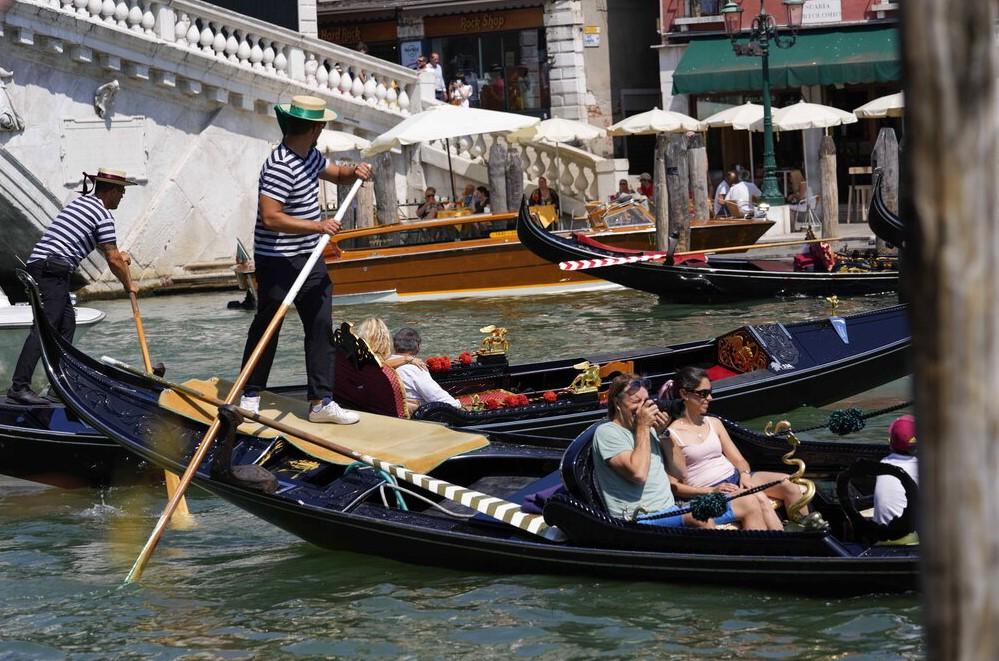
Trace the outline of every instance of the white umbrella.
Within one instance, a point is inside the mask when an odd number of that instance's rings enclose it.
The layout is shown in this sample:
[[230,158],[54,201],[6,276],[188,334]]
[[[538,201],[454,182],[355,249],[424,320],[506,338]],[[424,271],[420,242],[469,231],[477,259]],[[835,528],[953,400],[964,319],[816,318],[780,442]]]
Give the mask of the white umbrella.
[[516,131],[507,135],[507,140],[513,142],[542,142],[554,144],[556,153],[556,192],[559,193],[560,181],[560,166],[559,143],[566,142],[591,140],[606,135],[605,129],[580,121],[561,118],[550,118],[530,127]]
[[883,96],[873,100],[855,109],[854,113],[857,117],[866,118],[902,117],[904,110],[904,92],[897,93]]
[[[749,131],[754,123],[762,120],[763,112],[763,106],[749,102],[740,105],[729,107],[702,120],[707,127],[717,127],[730,126],[736,130],[745,130]],[[751,133],[746,133],[749,139],[750,169],[751,173],[755,172],[755,166],[753,152],[752,137]],[[772,112],[780,109],[772,108]]]
[[440,140],[445,140],[451,178],[452,200],[456,197],[449,142],[450,138],[491,133],[507,133],[538,124],[541,120],[536,117],[475,108],[469,108],[447,104],[433,106],[416,114],[410,116],[385,133],[377,137],[361,154],[367,158],[400,146]]
[[695,118],[676,112],[662,110],[656,107],[651,110],[631,116],[608,127],[607,133],[612,136],[643,135],[662,133],[670,133],[705,130],[704,124]]
[[364,138],[345,132],[330,130],[323,130],[318,140],[317,147],[322,153],[334,153],[365,149],[370,146],[371,142]]
[[[824,128],[857,122],[857,116],[850,112],[829,106],[799,101],[799,102],[774,111],[772,115],[772,121],[773,129],[779,131],[789,131],[816,128]],[[762,118],[751,125],[753,131],[763,131],[763,122]]]

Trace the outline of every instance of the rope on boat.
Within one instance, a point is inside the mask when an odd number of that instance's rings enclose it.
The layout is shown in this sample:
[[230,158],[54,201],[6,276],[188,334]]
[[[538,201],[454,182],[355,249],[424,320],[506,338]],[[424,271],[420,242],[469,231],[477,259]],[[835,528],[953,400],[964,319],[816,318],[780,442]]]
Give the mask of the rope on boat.
[[[674,510],[643,517],[642,521],[656,520],[689,513],[694,514],[695,518],[702,521],[722,515],[725,511],[727,503],[735,499],[764,491],[785,481],[786,477],[745,490],[731,496],[725,496],[720,493],[703,494],[692,499],[688,505]],[[704,518],[699,518],[705,514]]]
[[[397,504],[400,510],[408,511],[408,508],[401,493],[399,491],[399,487],[395,477],[383,470],[358,461],[355,461],[347,466],[344,472],[344,476],[353,471],[368,470],[372,470],[381,478],[383,483],[387,483],[389,486],[394,487]],[[388,503],[384,503],[386,507]]]
[[841,436],[863,429],[865,425],[864,421],[871,418],[876,417],[908,407],[913,404],[912,399],[899,404],[865,413],[861,409],[855,408],[842,409],[832,412],[825,423],[794,431],[798,434],[822,429],[827,429]]

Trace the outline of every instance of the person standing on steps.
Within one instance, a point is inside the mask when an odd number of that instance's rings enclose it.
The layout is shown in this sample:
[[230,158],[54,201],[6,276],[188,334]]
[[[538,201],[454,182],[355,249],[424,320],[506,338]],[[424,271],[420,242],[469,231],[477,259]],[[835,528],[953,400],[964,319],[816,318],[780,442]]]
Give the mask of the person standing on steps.
[[[102,168],[94,175],[85,173],[82,194],[64,207],[45,231],[28,258],[26,269],[38,285],[46,317],[64,338],[72,342],[76,326],[75,313],[70,297],[70,278],[81,262],[96,248],[101,250],[111,271],[122,284],[126,292],[137,292],[137,285],[131,282],[128,271],[130,259],[127,253],[118,250],[114,221],[111,211],[117,209],[128,186],[136,184],[121,171]],[[42,405],[50,402],[30,389],[32,376],[41,356],[41,349],[37,329],[33,327],[23,346],[14,370],[11,386],[7,393],[8,400],[25,405]],[[91,192],[88,181],[94,184]]]
[[[258,185],[258,208],[254,236],[254,257],[258,287],[258,308],[248,332],[243,357],[245,365],[318,242],[321,234],[335,235],[342,227],[335,218],[322,219],[318,198],[318,179],[340,184],[352,183],[355,179],[370,180],[372,173],[370,166],[363,163],[353,167],[329,163],[316,147],[320,135],[327,123],[337,117],[319,97],[294,96],[291,103],[274,106],[284,138],[262,165]],[[332,283],[321,258],[312,267],[294,301],[305,332],[306,371],[310,421],[349,424],[358,423],[359,415],[341,408],[332,398],[334,378],[334,350],[331,342],[332,326]],[[259,412],[260,392],[266,388],[279,336],[275,333],[248,378],[240,404],[242,408]]]

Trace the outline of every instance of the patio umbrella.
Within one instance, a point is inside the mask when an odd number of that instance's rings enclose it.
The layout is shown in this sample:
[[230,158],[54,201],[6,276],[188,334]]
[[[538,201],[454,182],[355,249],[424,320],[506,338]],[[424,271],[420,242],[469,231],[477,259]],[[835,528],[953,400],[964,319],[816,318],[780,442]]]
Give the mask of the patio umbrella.
[[365,149],[370,146],[371,142],[365,138],[344,132],[331,130],[323,130],[318,140],[317,147],[322,153],[334,153]]
[[450,138],[491,133],[508,133],[540,123],[539,118],[476,108],[468,108],[442,103],[410,116],[385,133],[377,137],[361,154],[367,158],[400,146],[440,140],[445,140],[451,178],[452,200],[456,197],[449,142]]
[[864,104],[853,111],[856,116],[860,118],[871,118],[902,117],[904,110],[904,92],[897,93],[883,96]]
[[606,135],[606,130],[581,121],[559,118],[551,118],[529,127],[514,132],[507,135],[507,140],[513,142],[541,142],[554,144],[556,152],[556,193],[560,193],[559,189],[560,181],[560,168],[559,143],[566,142],[591,140]]
[[[748,102],[737,106],[733,106],[705,118],[702,122],[708,127],[718,127],[729,126],[736,130],[746,130],[749,139],[750,173],[755,172],[755,167],[753,151],[751,128],[754,122],[762,120],[764,106]],[[776,111],[780,108],[772,108],[772,111]]]
[[692,117],[676,112],[662,110],[656,107],[651,110],[631,116],[610,126],[607,130],[608,135],[615,136],[640,135],[648,135],[660,133],[669,133],[705,130],[705,125],[700,121]]

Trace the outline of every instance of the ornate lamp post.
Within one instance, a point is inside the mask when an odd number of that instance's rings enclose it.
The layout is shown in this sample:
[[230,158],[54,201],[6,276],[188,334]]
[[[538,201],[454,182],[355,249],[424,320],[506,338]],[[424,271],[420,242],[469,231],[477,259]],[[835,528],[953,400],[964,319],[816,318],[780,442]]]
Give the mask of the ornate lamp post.
[[[774,17],[766,12],[764,1],[760,0],[760,11],[754,18],[745,43],[739,41],[742,36],[742,0],[728,0],[721,12],[724,16],[726,32],[730,36],[734,53],[741,56],[760,56],[762,60],[762,85],[764,144],[764,176],[762,188],[762,200],[772,206],[782,204],[784,200],[777,183],[773,139],[769,69],[769,49],[771,42],[780,48],[789,48],[794,45],[797,31],[801,24],[804,0],[781,0],[787,12],[787,26],[778,26]],[[780,27],[790,28],[790,34],[780,35]]]

